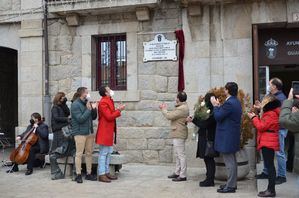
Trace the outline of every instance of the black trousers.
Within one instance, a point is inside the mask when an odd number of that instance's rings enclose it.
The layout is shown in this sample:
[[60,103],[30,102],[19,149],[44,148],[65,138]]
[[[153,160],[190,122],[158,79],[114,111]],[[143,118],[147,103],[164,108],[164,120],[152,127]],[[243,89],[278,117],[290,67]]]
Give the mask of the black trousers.
[[295,138],[293,133],[292,132],[288,132],[286,140],[288,147],[287,156],[287,160],[286,164],[287,162],[286,168],[287,166],[287,171],[292,172],[293,170],[294,159],[295,153]]
[[274,158],[275,152],[274,150],[269,148],[263,147],[262,149],[262,153],[265,164],[268,170],[268,190],[272,192],[275,192],[275,186],[276,172],[274,162]]
[[213,182],[215,177],[215,163],[214,158],[210,157],[204,157],[204,161],[206,166],[206,178],[208,181]]
[[35,164],[36,159],[36,157],[35,159],[36,154],[40,153],[40,149],[39,144],[36,144],[32,146],[30,150],[27,162],[27,169],[29,170],[33,170],[33,168],[36,163]]

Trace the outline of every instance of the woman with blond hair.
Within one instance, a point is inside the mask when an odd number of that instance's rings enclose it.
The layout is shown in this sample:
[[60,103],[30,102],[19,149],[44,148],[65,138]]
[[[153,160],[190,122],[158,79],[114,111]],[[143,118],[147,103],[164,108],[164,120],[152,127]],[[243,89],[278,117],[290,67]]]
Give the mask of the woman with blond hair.
[[268,170],[268,186],[265,191],[259,192],[258,197],[276,197],[275,185],[276,171],[275,172],[274,159],[275,151],[279,151],[280,147],[279,142],[279,127],[280,129],[279,120],[279,116],[281,103],[274,95],[270,94],[265,96],[261,104],[262,112],[261,116],[259,116],[254,113],[248,113],[248,115],[251,119],[254,126],[258,130],[257,137],[257,150],[261,150],[265,164]]

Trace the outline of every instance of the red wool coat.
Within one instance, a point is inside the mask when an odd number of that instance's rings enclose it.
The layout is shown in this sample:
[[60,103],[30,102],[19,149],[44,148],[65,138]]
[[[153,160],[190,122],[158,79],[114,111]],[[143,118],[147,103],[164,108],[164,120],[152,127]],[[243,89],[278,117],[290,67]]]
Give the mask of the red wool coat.
[[98,121],[99,119],[96,140],[96,144],[107,146],[113,146],[114,134],[114,133],[116,129],[116,118],[121,116],[121,114],[119,110],[115,110],[114,102],[111,97],[104,96],[100,101],[98,107]]
[[261,118],[257,117],[253,118],[253,124],[255,128],[256,128],[258,132],[257,137],[257,148],[259,151],[262,147],[266,147],[272,149],[276,151],[280,150],[279,139],[279,127],[280,129],[279,122],[279,118],[280,108],[276,108],[276,109],[268,111],[263,114]]

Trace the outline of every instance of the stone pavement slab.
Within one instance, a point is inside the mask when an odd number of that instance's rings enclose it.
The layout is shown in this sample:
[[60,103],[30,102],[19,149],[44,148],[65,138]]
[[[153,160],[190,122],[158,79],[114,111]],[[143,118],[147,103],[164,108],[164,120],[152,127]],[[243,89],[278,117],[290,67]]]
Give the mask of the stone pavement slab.
[[130,164],[125,164],[119,175],[119,180],[109,184],[87,181],[82,184],[78,184],[74,182],[69,178],[61,180],[52,181],[50,178],[50,167],[48,166],[44,169],[35,169],[33,174],[29,176],[24,175],[26,166],[20,166],[20,171],[16,173],[8,174],[4,171],[8,169],[5,167],[0,168],[0,198],[36,198],[74,198],[78,197],[91,198],[109,197],[114,198],[173,198],[224,198],[228,197],[233,198],[252,198],[257,196],[256,183],[254,179],[248,179],[238,183],[238,193],[226,195],[217,193],[216,189],[222,182],[216,180],[216,186],[207,188],[199,188],[198,182],[204,179],[205,170],[201,168],[188,168],[188,173],[189,177],[187,182],[175,183],[166,178],[172,171],[174,167],[167,165],[164,166],[160,165]]
[[[276,190],[277,198],[299,198],[299,175],[298,175],[294,173],[287,173],[287,182],[280,185],[276,185]],[[267,178],[266,180],[262,180],[258,179],[257,182],[258,191],[263,191],[267,189],[268,182]],[[257,164],[257,172],[259,175],[262,171],[263,167],[263,163],[259,163],[260,164]]]

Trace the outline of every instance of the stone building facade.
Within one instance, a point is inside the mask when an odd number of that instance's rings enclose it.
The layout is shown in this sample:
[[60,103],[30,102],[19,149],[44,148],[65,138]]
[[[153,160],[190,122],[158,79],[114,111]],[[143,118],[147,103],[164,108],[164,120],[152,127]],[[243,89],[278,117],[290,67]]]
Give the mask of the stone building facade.
[[[228,81],[236,81],[241,88],[253,96],[254,92],[254,78],[253,67],[254,63],[253,40],[253,25],[267,25],[275,27],[279,25],[297,27],[296,14],[299,10],[299,2],[295,0],[249,0],[245,1],[229,0],[141,0],[137,1],[123,0],[116,1],[102,0],[76,0],[71,1],[53,0],[48,3],[49,81],[49,90],[51,99],[59,91],[66,92],[69,100],[79,86],[87,86],[91,91],[93,100],[98,100],[99,96],[96,90],[97,36],[104,35],[125,34],[127,47],[127,85],[126,90],[115,90],[115,100],[123,102],[128,107],[118,122],[118,150],[127,155],[130,162],[159,163],[169,163],[173,162],[172,142],[169,138],[169,123],[162,115],[157,106],[162,102],[166,102],[169,107],[173,106],[177,90],[178,76],[178,61],[163,61],[143,62],[143,43],[153,40],[156,34],[161,33],[169,40],[176,40],[174,30],[183,29],[185,37],[185,55],[184,64],[186,91],[188,95],[188,102],[191,110],[198,96],[203,94],[212,87],[222,86]],[[17,90],[18,105],[17,128],[16,133],[20,132],[27,124],[31,113],[36,111],[44,114],[48,108],[45,104],[45,75],[43,11],[43,0],[1,0],[0,5],[0,47],[8,48],[16,50],[18,59],[17,64],[18,83]],[[202,162],[195,159],[196,141],[192,138],[193,126],[190,125],[190,133],[187,143],[187,157],[190,165],[200,166]],[[255,143],[251,140],[247,147],[252,167],[255,163]],[[299,144],[295,153],[299,153]],[[295,159],[299,164],[299,157]]]

